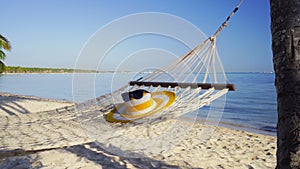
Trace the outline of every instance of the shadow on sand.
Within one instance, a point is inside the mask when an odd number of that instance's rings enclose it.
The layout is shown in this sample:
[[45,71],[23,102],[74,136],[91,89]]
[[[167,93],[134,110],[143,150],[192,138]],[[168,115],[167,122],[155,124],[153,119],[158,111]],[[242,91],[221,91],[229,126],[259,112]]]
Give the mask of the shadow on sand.
[[[4,111],[5,112],[9,115],[16,115],[15,111],[16,112],[21,113],[21,114],[25,114],[30,113],[28,110],[19,104],[17,103],[24,101],[24,98],[21,98],[13,96],[6,96],[0,95],[0,110]],[[25,98],[28,100],[34,100],[34,98]]]
[[[103,144],[96,142],[92,142],[81,145],[77,145],[68,147],[61,149],[51,149],[32,151],[17,150],[7,151],[0,151],[0,169],[8,169],[20,167],[23,169],[40,168],[44,167],[37,153],[40,152],[52,150],[61,150],[70,152],[74,154],[80,158],[85,158],[99,166],[99,168],[107,168],[122,169],[131,168],[127,166],[130,164],[134,167],[140,169],[153,169],[157,168],[168,169],[179,169],[183,168],[196,169],[203,169],[199,167],[194,168],[188,164],[180,164],[180,166],[168,164],[162,161],[147,157],[137,153],[133,153],[134,157],[138,156],[141,158],[134,158],[118,156],[107,151],[100,146]],[[73,166],[67,166],[72,167]]]
[[[179,169],[180,167],[173,165],[167,164],[161,161],[156,160],[145,156],[143,156],[140,154],[136,154],[133,156],[140,156],[140,158],[134,158],[118,156],[118,160],[115,160],[116,155],[113,154],[107,151],[101,147],[101,143],[96,142],[92,142],[84,145],[80,145],[69,147],[64,150],[66,150],[75,154],[80,157],[84,157],[91,161],[95,162],[95,163],[100,165],[103,167],[122,168],[126,168],[126,165],[122,165],[120,164],[125,164],[129,162],[131,164],[136,168],[143,169],[158,168]],[[90,147],[91,148],[86,148],[86,147]]]

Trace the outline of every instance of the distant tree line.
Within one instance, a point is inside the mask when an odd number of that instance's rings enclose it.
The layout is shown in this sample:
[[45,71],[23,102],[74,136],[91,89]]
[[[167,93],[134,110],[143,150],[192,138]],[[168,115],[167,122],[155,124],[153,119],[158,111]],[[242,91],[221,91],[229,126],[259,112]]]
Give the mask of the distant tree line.
[[29,67],[11,66],[5,66],[3,72],[4,73],[72,73],[76,72],[77,73],[96,73],[99,71],[89,70],[81,70],[75,69],[57,68],[45,68]]

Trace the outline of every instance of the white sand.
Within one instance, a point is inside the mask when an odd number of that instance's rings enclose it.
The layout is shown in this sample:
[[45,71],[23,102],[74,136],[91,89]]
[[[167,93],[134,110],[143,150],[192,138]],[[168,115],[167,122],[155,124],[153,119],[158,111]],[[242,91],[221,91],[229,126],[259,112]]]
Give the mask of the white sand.
[[73,105],[73,103],[65,101],[58,101],[50,99],[36,98],[38,97],[23,96],[15,95],[4,93],[0,93],[0,116],[16,115],[20,114],[33,113],[48,110],[59,108],[61,107]]
[[[51,150],[47,150],[28,152],[24,152],[18,156],[8,155],[11,156],[0,159],[0,168],[50,168],[84,168],[88,169],[97,168],[221,168],[275,168],[276,162],[276,139],[275,137],[240,131],[218,127],[206,126],[196,123],[189,133],[187,137],[182,138],[173,148],[165,152],[151,155],[151,153],[141,158],[133,158],[114,155],[94,142],[62,148],[56,148]],[[64,102],[58,102],[51,100],[17,96],[16,95],[2,94],[0,97],[1,106],[0,113],[1,116],[11,116],[26,113],[33,113],[57,108],[72,105],[72,103]],[[179,123],[184,127],[185,125],[190,126],[190,122],[182,121]],[[151,151],[146,149],[145,152],[149,151],[152,152],[155,147],[152,147]],[[172,123],[172,121],[168,121],[164,123]]]

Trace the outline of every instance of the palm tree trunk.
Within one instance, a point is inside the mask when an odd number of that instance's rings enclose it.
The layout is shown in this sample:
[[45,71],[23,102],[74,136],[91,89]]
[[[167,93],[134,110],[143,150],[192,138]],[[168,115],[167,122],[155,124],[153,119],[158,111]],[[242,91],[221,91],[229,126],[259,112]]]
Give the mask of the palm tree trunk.
[[277,168],[287,169],[289,168],[296,169],[300,169],[300,0],[270,0],[271,14],[272,47],[273,53],[273,58],[275,74],[275,82],[277,93],[278,109],[277,138]]

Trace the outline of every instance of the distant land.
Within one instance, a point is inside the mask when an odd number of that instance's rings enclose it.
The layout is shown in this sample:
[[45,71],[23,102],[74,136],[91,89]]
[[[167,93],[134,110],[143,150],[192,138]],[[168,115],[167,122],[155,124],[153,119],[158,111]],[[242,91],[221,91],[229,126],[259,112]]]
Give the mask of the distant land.
[[2,73],[100,73],[99,71],[93,70],[82,70],[76,69],[58,68],[45,68],[33,67],[29,67],[11,66],[6,66],[4,72]]
[[[6,74],[21,73],[19,74],[25,73],[23,74],[30,73],[51,73],[113,73],[117,72],[124,73],[130,73],[133,71],[121,71],[103,70],[89,70],[77,69],[59,68],[49,68],[31,67],[30,67],[12,66],[5,66],[5,68],[2,74]],[[1,75],[1,71],[0,73]]]

